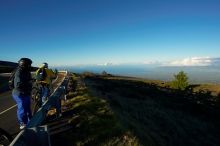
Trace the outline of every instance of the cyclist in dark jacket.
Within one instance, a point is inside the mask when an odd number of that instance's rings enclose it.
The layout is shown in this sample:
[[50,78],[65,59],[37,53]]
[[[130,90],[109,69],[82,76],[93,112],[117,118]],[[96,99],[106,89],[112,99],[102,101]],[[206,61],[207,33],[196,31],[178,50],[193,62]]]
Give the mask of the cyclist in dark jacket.
[[28,122],[32,117],[31,108],[31,100],[30,95],[31,97],[32,82],[31,82],[32,80],[31,73],[30,73],[32,61],[28,58],[21,58],[18,63],[19,63],[19,65],[15,73],[14,80],[14,88],[12,92],[12,95],[17,104],[17,115],[18,121],[20,125],[20,129],[26,128],[25,127]]

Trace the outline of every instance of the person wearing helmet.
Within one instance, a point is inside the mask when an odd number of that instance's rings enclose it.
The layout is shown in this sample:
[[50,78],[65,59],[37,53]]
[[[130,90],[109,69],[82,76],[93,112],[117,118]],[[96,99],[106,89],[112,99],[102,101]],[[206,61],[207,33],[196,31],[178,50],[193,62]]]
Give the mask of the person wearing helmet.
[[31,68],[32,60],[28,58],[21,58],[18,62],[18,67],[15,72],[14,79],[14,87],[12,93],[13,99],[16,101],[17,105],[17,116],[20,127],[20,129],[26,128],[25,127],[28,122],[32,118],[31,105],[31,95],[32,85]]
[[53,79],[55,78],[55,74],[52,70],[48,68],[48,64],[47,63],[43,63],[36,72],[36,77],[41,74],[45,74],[41,76],[44,76],[40,78],[41,79],[36,78],[37,82],[39,82],[42,86],[42,91],[41,100],[43,104],[47,99],[47,98],[49,95],[52,82],[52,78]]

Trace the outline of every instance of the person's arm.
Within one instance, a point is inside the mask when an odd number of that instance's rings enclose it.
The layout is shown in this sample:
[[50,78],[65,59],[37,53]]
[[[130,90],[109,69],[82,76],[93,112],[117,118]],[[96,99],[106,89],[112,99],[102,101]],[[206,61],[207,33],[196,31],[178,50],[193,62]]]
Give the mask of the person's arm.
[[39,67],[35,73],[35,77],[37,75],[40,70],[40,69]]
[[32,72],[28,72],[29,80],[28,78],[27,87],[27,93],[28,91],[30,95],[31,94],[32,86],[32,79],[33,81],[31,73]]
[[21,70],[18,69],[15,74],[14,83],[15,88],[22,90],[24,87],[24,82],[22,78],[22,75]]

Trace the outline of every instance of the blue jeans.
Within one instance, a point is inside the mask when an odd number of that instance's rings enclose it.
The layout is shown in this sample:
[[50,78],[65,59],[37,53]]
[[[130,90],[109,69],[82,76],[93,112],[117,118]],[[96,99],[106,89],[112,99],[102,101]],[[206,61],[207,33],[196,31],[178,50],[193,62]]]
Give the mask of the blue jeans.
[[49,94],[49,90],[48,86],[44,85],[46,86],[42,86],[41,90],[42,89],[41,93],[42,93],[41,97],[42,103],[43,105],[45,101],[46,101]]
[[31,107],[31,103],[30,96],[19,95],[19,96],[14,94],[12,95],[17,104],[17,115],[18,121],[20,125],[23,124],[27,124],[30,120],[32,117]]

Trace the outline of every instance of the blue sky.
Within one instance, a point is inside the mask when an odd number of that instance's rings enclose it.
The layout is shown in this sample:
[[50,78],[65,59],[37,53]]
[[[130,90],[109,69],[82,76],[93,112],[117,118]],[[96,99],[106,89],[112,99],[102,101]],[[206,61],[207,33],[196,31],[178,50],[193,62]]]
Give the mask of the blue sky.
[[49,1],[45,0],[5,0],[0,2],[0,60],[16,61],[21,57],[29,57],[34,61],[34,65],[38,65],[42,62],[47,62],[51,65],[101,64],[108,62],[117,64],[121,63],[166,62],[179,60],[183,60],[187,58],[215,58],[219,57],[220,51],[220,1],[214,0],[131,0],[67,0],[63,1],[59,0],[53,0]]

